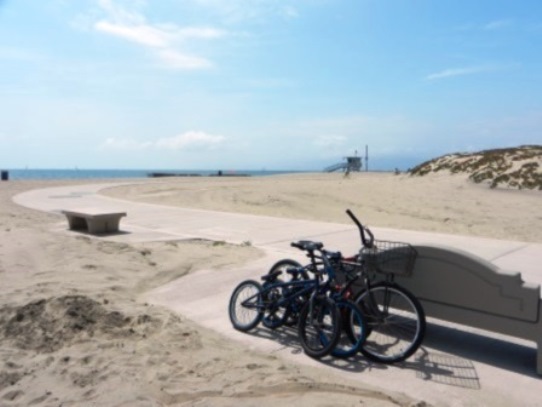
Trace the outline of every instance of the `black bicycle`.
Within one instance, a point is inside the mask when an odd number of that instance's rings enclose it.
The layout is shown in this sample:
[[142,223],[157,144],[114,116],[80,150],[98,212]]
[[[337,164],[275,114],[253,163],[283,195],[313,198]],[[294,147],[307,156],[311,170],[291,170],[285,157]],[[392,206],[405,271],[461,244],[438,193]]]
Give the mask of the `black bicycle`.
[[[281,281],[308,281],[313,275],[321,279],[325,276],[333,275],[329,283],[329,295],[340,310],[342,321],[341,334],[338,343],[331,352],[332,356],[344,358],[354,355],[358,352],[365,339],[367,332],[367,327],[362,313],[356,304],[345,296],[346,291],[354,281],[354,279],[344,285],[338,285],[335,273],[337,261],[343,257],[337,252],[332,252],[324,249],[322,243],[316,243],[321,246],[318,251],[307,251],[310,262],[304,266],[294,260],[288,259],[281,260],[273,265],[267,275],[263,277],[265,281],[262,287]],[[283,307],[279,301],[276,306],[266,310],[262,320],[264,325],[272,330],[284,325],[292,326],[298,322],[300,311],[307,300],[307,296],[298,295],[294,301],[289,302]],[[282,292],[280,286],[274,285],[270,290],[269,296],[278,299],[283,295],[287,295],[291,292],[288,287],[286,293]],[[316,244],[313,242],[304,241],[290,244],[304,251],[307,244]],[[322,271],[327,268],[332,270],[332,274]]]
[[[394,275],[406,275],[412,271],[417,253],[410,245],[398,242],[376,241],[370,229],[362,225],[351,211],[345,211],[359,228],[362,246],[358,254],[346,259],[338,252],[324,252],[339,281],[342,279],[342,285],[337,288],[345,300],[352,299],[362,313],[366,328],[366,338],[360,341],[359,350],[369,359],[383,363],[393,363],[405,360],[417,351],[424,338],[426,325],[425,315],[419,300],[406,289],[394,282]],[[288,281],[310,279],[312,274],[319,274],[319,269],[323,267],[323,262],[311,258],[310,264],[301,267],[295,260],[285,259],[275,264],[268,273],[278,278],[289,275]],[[351,321],[342,324],[346,327],[354,325]],[[291,273],[297,268],[297,273]],[[348,318],[352,319],[352,313]]]
[[[334,269],[330,266],[322,267],[315,273],[313,278],[305,279],[295,275],[295,270],[291,271],[293,278],[289,281],[278,280],[279,273],[271,273],[262,277],[264,284],[251,280],[247,280],[239,284],[234,290],[230,299],[229,310],[230,319],[235,329],[246,332],[256,327],[263,319],[267,321],[266,325],[275,328],[285,323],[292,312],[298,313],[298,335],[305,353],[314,358],[319,358],[331,353],[336,346],[340,338],[342,323],[341,313],[338,306],[329,294],[334,276]],[[321,251],[323,247],[322,243],[307,241],[292,243],[292,245],[313,254],[317,251]],[[322,274],[328,274],[326,279]]]
[[352,261],[343,261],[343,266],[358,269],[363,288],[355,295],[354,300],[365,316],[368,328],[368,336],[361,349],[362,353],[371,360],[383,363],[395,363],[405,360],[416,352],[422,343],[425,334],[426,324],[425,314],[422,306],[418,299],[409,291],[393,281],[396,275],[409,275],[413,270],[417,253],[411,245],[402,242],[380,241],[375,240],[373,234],[368,227],[363,226],[351,211],[345,211],[359,228],[362,245],[362,249]]

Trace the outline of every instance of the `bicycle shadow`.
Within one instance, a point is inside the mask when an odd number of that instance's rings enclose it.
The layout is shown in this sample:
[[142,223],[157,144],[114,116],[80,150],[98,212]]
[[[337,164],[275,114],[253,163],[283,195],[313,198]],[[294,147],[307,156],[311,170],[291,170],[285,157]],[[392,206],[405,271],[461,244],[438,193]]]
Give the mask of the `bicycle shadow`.
[[[360,354],[345,359],[328,356],[318,360],[324,365],[347,372],[362,373],[376,370],[397,369],[406,369],[414,371],[418,379],[452,386],[477,390],[481,389],[480,380],[473,361],[479,362],[535,378],[540,378],[536,373],[536,349],[503,340],[428,322],[426,333],[423,344],[415,354],[405,361],[389,365],[371,361]],[[303,349],[299,342],[297,328],[284,326],[275,330],[271,330],[263,327],[258,327],[248,334],[273,341],[278,343],[295,355],[303,354]]]
[[540,376],[536,375],[536,348],[477,333],[465,331],[454,327],[446,326],[435,323],[428,323],[423,344],[415,355],[408,360],[395,366],[400,368],[411,369],[416,372],[416,377],[422,380],[477,390],[481,389],[480,378],[473,362],[478,362],[539,380]]
[[466,360],[475,361],[533,378],[542,378],[536,374],[537,351],[534,342],[532,347],[509,341],[484,334],[462,330],[458,327],[446,326],[431,322],[427,324],[426,333],[423,346]]
[[[283,346],[283,349],[289,349],[290,353],[296,355],[300,355],[304,353],[303,349],[300,343],[296,326],[291,327],[283,326],[274,330],[269,329],[259,326],[247,334],[264,339],[272,340]],[[389,366],[370,361],[360,354],[347,358],[338,358],[330,355],[317,360],[321,363],[327,366],[349,372],[361,373],[367,370],[381,369],[385,369]]]
[[404,362],[403,368],[415,370],[417,378],[426,381],[475,390],[481,390],[480,378],[472,361],[455,355],[446,354],[432,351],[428,351],[426,347],[421,347],[411,360]]
[[254,329],[247,333],[247,334],[261,338],[271,340],[281,345],[285,348],[289,348],[292,354],[300,354],[304,352],[299,342],[297,330],[297,327],[282,326],[276,329],[270,329],[263,327],[259,326]]
[[[405,361],[392,364],[385,364],[372,361],[368,359],[360,353],[348,358],[339,358],[331,356],[327,356],[317,360],[322,364],[331,368],[351,373],[363,373],[390,369],[411,370],[415,372],[417,378],[426,381],[477,390],[481,388],[478,376],[472,361],[463,357],[429,350],[426,346],[422,346],[415,354]],[[249,333],[254,336],[274,341],[290,350],[291,354],[300,355],[304,353],[299,341],[296,327],[281,327],[275,330],[259,327]]]

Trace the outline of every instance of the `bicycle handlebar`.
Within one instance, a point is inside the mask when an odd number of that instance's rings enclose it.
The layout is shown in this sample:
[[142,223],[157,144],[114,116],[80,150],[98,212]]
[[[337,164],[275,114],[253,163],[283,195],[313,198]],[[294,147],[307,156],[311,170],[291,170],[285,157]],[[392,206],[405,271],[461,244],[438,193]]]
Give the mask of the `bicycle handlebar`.
[[[348,215],[358,227],[363,245],[364,247],[368,248],[372,248],[373,246],[374,240],[374,236],[372,232],[371,232],[369,228],[363,226],[357,218],[350,209],[347,209],[346,212]],[[368,238],[366,238],[365,233],[366,232],[368,236]]]

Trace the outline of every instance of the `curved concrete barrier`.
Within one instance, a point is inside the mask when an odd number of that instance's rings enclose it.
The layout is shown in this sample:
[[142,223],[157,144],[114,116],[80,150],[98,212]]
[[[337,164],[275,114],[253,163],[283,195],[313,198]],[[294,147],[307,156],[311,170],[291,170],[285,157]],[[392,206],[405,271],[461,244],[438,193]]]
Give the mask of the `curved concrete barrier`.
[[528,283],[522,280],[520,273],[501,270],[484,259],[464,251],[449,247],[439,246],[418,245],[414,247],[418,253],[412,274],[408,277],[396,277],[396,281],[411,291],[422,303],[427,316],[504,334],[537,342],[537,373],[542,375],[542,302],[540,298],[540,285]]

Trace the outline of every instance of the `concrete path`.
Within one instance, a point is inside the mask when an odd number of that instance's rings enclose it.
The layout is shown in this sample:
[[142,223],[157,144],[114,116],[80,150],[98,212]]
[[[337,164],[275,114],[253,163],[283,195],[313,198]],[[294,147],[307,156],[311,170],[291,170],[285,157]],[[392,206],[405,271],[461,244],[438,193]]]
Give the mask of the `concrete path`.
[[[192,209],[177,208],[118,200],[100,195],[99,190],[121,183],[110,184],[94,184],[33,190],[16,196],[13,201],[23,206],[59,214],[58,230],[67,229],[67,221],[61,218],[60,211],[89,207],[126,211],[129,215],[121,220],[121,233],[106,238],[110,240],[132,242],[201,238],[238,243],[248,242],[266,251],[266,257],[238,269],[218,272],[214,270],[202,270],[149,292],[145,300],[168,307],[251,348],[276,354],[296,362],[330,369],[353,380],[396,391],[440,405],[542,406],[542,380],[535,373],[536,352],[533,343],[477,330],[444,323],[429,324],[424,344],[418,353],[402,364],[387,366],[371,363],[361,357],[346,361],[330,359],[314,361],[304,355],[296,341],[295,332],[281,329],[274,332],[261,328],[248,335],[232,330],[227,314],[227,304],[233,288],[241,281],[247,278],[259,279],[278,258],[289,257],[304,261],[303,254],[289,246],[290,241],[301,239],[323,240],[327,247],[349,254],[355,253],[360,246],[359,233],[354,225],[296,220]],[[542,285],[542,245],[530,243],[380,228],[371,228],[378,239],[446,245],[467,251],[491,262],[503,269],[521,272],[524,280]]]

